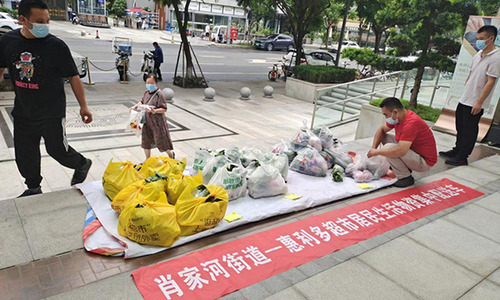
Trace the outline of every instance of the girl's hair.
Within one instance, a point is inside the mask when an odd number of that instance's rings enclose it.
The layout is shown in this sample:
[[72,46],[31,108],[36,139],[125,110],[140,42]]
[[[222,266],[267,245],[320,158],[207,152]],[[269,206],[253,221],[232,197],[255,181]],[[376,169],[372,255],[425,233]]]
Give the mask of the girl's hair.
[[152,78],[155,82],[155,83],[159,82],[157,80],[157,76],[155,74],[151,73],[150,72],[147,76],[147,79]]

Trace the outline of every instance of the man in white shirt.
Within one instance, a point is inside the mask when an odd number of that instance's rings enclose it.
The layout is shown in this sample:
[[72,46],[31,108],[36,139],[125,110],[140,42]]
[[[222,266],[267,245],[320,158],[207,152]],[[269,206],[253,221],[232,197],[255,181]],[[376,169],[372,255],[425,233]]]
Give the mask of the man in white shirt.
[[495,87],[496,81],[500,74],[500,50],[495,47],[494,43],[498,32],[496,26],[486,25],[478,30],[477,35],[476,46],[480,51],[472,58],[470,73],[466,81],[465,90],[456,109],[456,125],[457,137],[455,147],[448,151],[443,151],[439,152],[440,156],[447,158],[446,164],[458,166],[468,164],[468,157],[471,153],[477,139],[479,128],[479,122],[485,107],[489,106],[493,88]]

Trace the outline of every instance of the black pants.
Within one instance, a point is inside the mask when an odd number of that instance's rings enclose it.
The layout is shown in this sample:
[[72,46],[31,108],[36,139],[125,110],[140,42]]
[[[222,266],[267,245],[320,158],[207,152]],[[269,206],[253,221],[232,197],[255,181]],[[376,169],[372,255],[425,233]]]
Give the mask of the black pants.
[[456,125],[457,135],[456,144],[454,149],[457,154],[456,156],[458,160],[466,160],[473,150],[475,143],[477,139],[479,128],[479,122],[484,110],[481,110],[481,112],[475,115],[471,114],[472,107],[464,105],[459,103],[456,110]]
[[39,187],[42,180],[41,173],[41,165],[40,142],[41,138],[43,137],[47,153],[62,165],[71,169],[75,169],[83,167],[86,161],[82,155],[69,146],[66,139],[64,119],[52,119],[37,121],[30,121],[17,118],[14,118],[14,140],[16,164],[21,174],[25,179],[25,182],[29,189]]
[[156,75],[159,80],[162,80],[162,76],[161,74],[160,67],[161,63],[156,63],[156,61],[154,65],[154,69],[153,71]]

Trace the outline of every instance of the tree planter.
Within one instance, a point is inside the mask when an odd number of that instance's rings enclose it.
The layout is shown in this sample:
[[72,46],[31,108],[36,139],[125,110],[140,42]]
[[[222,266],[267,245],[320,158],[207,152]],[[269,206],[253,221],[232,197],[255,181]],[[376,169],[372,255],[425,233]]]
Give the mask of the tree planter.
[[287,96],[312,103],[317,99],[321,96],[317,94],[317,90],[326,87],[330,87],[336,84],[316,84],[288,77],[286,82],[285,93]]
[[385,122],[385,118],[381,112],[380,108],[367,103],[362,105],[355,137],[355,140],[373,137],[377,131]]

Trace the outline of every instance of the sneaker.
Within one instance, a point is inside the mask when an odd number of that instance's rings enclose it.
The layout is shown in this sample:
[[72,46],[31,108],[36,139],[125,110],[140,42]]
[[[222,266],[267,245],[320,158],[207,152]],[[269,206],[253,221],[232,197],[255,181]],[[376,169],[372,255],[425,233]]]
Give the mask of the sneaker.
[[402,188],[410,186],[414,184],[414,179],[410,174],[410,176],[400,179],[397,180],[395,184],[394,182],[394,187]]
[[446,160],[445,163],[449,165],[458,166],[468,165],[468,163],[467,159],[460,159],[456,157],[454,157]]
[[86,158],[86,161],[83,167],[79,169],[76,169],[74,173],[71,181],[71,185],[73,185],[81,183],[86,180],[87,175],[92,164],[92,162],[90,159]]
[[36,188],[27,189],[20,195],[16,198],[19,198],[33,195],[42,194],[42,191],[40,186]]
[[439,152],[439,156],[446,158],[454,158],[458,153],[458,151],[455,151],[453,148],[452,150],[446,151],[441,151]]

